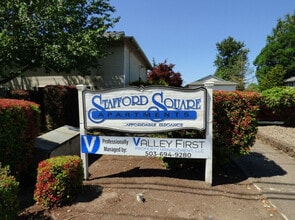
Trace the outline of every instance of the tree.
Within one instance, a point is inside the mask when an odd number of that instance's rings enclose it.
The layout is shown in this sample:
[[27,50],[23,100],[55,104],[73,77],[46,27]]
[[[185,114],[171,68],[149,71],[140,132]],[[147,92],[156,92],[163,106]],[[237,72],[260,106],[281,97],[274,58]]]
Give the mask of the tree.
[[283,80],[293,76],[295,76],[295,14],[291,15],[287,14],[284,20],[278,19],[277,25],[273,30],[271,35],[267,36],[267,42],[265,46],[261,51],[254,61],[254,65],[256,66],[256,75],[259,85],[260,90],[270,89],[269,85],[270,86],[275,86],[283,84]]
[[167,63],[166,59],[163,63],[156,64],[154,61],[153,67],[148,73],[148,82],[149,80],[152,84],[165,85],[177,87],[181,87],[183,80],[180,73],[178,72],[174,72],[173,69],[175,65],[176,64],[167,64]]
[[244,90],[245,84],[245,75],[248,70],[248,57],[247,57],[249,50],[245,48],[245,44],[242,42],[236,41],[233,37],[229,36],[228,38],[216,44],[217,49],[218,53],[214,62],[214,64],[217,68],[214,75],[219,77],[225,80],[232,81],[238,83],[237,89]]
[[246,90],[249,91],[258,92],[258,85],[255,83],[251,83],[247,86]]
[[264,75],[260,78],[260,82],[258,88],[261,91],[271,89],[271,88],[276,87],[283,86],[283,80],[286,73],[286,71],[284,67],[280,65],[275,65],[275,67],[270,69],[266,75]]
[[78,74],[85,75],[89,73],[89,69],[93,67],[98,67],[98,59],[104,57],[108,54],[106,46],[111,37],[106,37],[105,32],[117,22],[120,18],[114,18],[110,15],[115,12],[115,8],[109,4],[109,0],[94,0],[90,1],[86,0],[36,0],[32,1],[26,0],[1,0],[0,5],[0,83],[4,83],[23,73],[28,70],[36,68],[43,68],[48,72],[52,71],[61,72],[69,72],[75,70]]

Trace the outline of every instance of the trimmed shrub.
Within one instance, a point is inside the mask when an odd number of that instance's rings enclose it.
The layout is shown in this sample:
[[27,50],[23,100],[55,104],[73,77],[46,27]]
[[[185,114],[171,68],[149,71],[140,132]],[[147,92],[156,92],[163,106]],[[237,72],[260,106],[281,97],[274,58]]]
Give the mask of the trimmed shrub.
[[40,115],[40,130],[42,131],[46,131],[46,123],[44,111],[43,96],[42,89],[36,90],[26,90],[18,89],[16,90],[7,90],[5,93],[5,98],[12,99],[25,100],[33,102],[38,104],[41,112]]
[[[220,91],[215,91],[213,94],[213,157],[214,166],[217,170],[227,164],[232,156],[237,156],[245,154],[249,152],[251,146],[253,146],[257,132],[257,115],[259,108],[260,97],[258,93],[254,92],[244,92],[236,91],[232,92]],[[193,168],[202,162],[199,160],[172,158],[162,158],[163,161],[166,167],[171,169],[178,168]],[[189,130],[184,130],[182,131],[174,131],[168,133],[168,137],[193,138],[205,138],[205,131]]]
[[47,86],[43,88],[44,107],[46,118],[46,123],[48,127],[49,130],[53,130],[61,126],[65,125],[64,118],[63,99],[65,95],[66,91],[66,87],[60,85],[58,86]]
[[32,155],[34,147],[34,142],[39,133],[39,119],[40,113],[39,106],[35,103],[27,101],[22,100],[8,99],[0,99],[0,161],[4,166],[9,164],[12,174],[18,179],[22,173],[23,174],[30,165],[32,159]]
[[0,162],[0,219],[11,220],[12,220],[16,219],[18,211],[18,200],[17,196],[19,184],[16,180],[15,177],[10,175],[10,173],[9,166],[3,167],[2,167]]
[[231,156],[237,156],[249,153],[250,147],[254,144],[257,132],[257,115],[259,110],[260,96],[257,92],[244,92],[236,91],[232,92],[216,91],[213,97],[213,154],[215,162],[222,164],[227,162]]
[[261,110],[259,116],[259,120],[270,121],[284,121],[286,125],[291,127],[295,127],[295,88],[293,87],[274,87],[274,88],[266,90],[261,93]]
[[55,129],[64,125],[69,125],[77,127],[79,126],[78,98],[78,92],[75,86],[52,85],[53,86],[47,86],[43,88],[43,92],[44,110],[45,111],[47,128],[51,130]]
[[42,131],[46,131],[55,129],[64,125],[68,125],[76,127],[79,127],[78,97],[78,92],[75,86],[49,85],[41,89],[40,87],[38,91],[28,90],[10,90],[6,91],[5,97],[11,99],[15,99],[31,101],[39,104],[41,112],[40,118]]
[[83,181],[83,170],[82,161],[80,157],[76,156],[58,156],[40,162],[38,166],[38,170],[36,186],[34,193],[34,200],[43,206],[51,208],[54,207],[59,207],[71,203],[76,197],[80,191],[82,187]]

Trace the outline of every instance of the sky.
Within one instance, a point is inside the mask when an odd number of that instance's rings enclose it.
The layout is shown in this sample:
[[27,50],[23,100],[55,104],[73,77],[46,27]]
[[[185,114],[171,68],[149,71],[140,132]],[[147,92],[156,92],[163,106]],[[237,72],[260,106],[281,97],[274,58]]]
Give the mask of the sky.
[[183,85],[190,83],[209,75],[214,75],[215,70],[214,61],[218,52],[216,48],[216,44],[231,36],[237,41],[243,42],[250,51],[248,55],[250,67],[253,71],[252,77],[247,77],[248,83],[255,82],[255,66],[253,66],[253,62],[265,45],[267,36],[272,34],[272,31],[276,26],[278,19],[284,19],[286,14],[291,14],[295,13],[295,0],[109,0],[110,4],[115,7],[116,11],[113,16],[121,16],[120,21],[116,23],[112,31],[124,31],[126,36],[133,36],[140,46],[151,63],[161,63],[166,60],[168,64],[175,64],[173,71],[181,73],[183,81]]

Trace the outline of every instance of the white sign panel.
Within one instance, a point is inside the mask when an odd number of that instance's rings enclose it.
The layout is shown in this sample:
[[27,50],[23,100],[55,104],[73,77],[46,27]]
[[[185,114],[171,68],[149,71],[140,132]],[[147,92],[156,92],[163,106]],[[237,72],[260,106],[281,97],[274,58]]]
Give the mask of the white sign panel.
[[176,138],[178,139],[170,138],[159,138],[137,137],[129,137],[101,136],[81,135],[81,143],[82,153],[101,154],[117,155],[134,156],[141,156],[162,157],[185,158],[201,158],[205,159],[210,157],[210,147],[208,142],[204,139],[186,139]]
[[121,89],[98,91],[85,90],[83,93],[84,105],[84,120],[86,129],[101,128],[130,132],[153,132],[184,129],[205,129],[206,123],[206,89],[202,88],[194,89],[179,89],[167,87],[129,87]]

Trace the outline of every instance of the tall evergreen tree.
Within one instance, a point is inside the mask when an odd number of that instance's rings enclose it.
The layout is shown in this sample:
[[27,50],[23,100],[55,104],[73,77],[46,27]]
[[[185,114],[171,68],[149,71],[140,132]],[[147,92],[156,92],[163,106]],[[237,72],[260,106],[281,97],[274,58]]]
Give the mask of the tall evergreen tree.
[[225,80],[232,81],[237,83],[237,89],[244,90],[245,86],[245,75],[248,70],[248,57],[247,57],[249,50],[245,48],[245,43],[238,41],[236,41],[233,37],[229,36],[228,38],[216,44],[217,49],[218,53],[214,62],[214,64],[217,68],[214,75],[219,77]]

